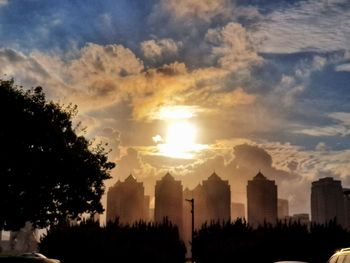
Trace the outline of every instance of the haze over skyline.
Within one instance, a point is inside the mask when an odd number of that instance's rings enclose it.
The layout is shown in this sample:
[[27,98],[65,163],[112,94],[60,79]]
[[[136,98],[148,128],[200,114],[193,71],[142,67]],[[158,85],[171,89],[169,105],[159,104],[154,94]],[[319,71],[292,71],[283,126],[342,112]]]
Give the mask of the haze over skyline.
[[230,182],[233,201],[246,203],[246,182],[254,177],[259,169],[278,185],[278,196],[289,200],[290,213],[310,212],[310,196],[311,182],[325,176],[332,176],[343,181],[343,187],[350,186],[350,104],[350,2],[346,0],[303,1],[283,0],[274,1],[258,0],[150,0],[86,1],[0,0],[0,73],[3,78],[13,77],[17,84],[27,87],[41,85],[49,99],[66,104],[73,103],[78,105],[77,122],[81,121],[88,138],[109,143],[111,160],[117,163],[112,179],[106,182],[107,188],[119,180],[123,180],[131,173],[140,181],[145,182],[146,194],[154,195],[154,183],[168,171],[186,186],[193,188],[215,170],[220,177]]

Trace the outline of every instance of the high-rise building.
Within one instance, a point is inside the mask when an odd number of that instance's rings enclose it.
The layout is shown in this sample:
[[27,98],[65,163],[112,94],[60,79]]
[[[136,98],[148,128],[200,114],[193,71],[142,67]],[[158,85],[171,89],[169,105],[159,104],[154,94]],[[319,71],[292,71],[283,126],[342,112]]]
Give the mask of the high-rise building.
[[231,205],[231,220],[235,221],[236,219],[241,218],[245,218],[245,205],[242,203],[238,203],[232,202]]
[[202,193],[204,204],[203,208],[206,210],[204,216],[203,220],[208,222],[213,221],[229,221],[231,217],[231,195],[230,186],[227,180],[222,180],[215,172],[207,178],[209,179],[203,181],[202,186]]
[[129,175],[124,182],[119,181],[113,186],[109,188],[107,195],[107,212],[106,221],[114,221],[118,218],[121,223],[127,224],[131,224],[136,221],[143,220],[149,220],[149,197],[144,195],[144,188],[143,183],[137,182],[135,178],[131,175]]
[[274,180],[268,180],[260,171],[252,180],[248,181],[247,189],[248,223],[254,227],[265,222],[275,224],[277,219],[277,187]]
[[343,187],[342,189],[341,181],[332,179],[331,177],[327,177],[319,179],[318,181],[312,182],[311,195],[311,220],[316,223],[323,224],[331,220],[336,219],[339,224],[346,227],[345,217],[344,200]]
[[[189,199],[194,198],[195,216],[195,228],[197,229],[201,227],[205,222],[209,223],[212,221],[226,221],[230,220],[231,216],[231,193],[229,184],[227,180],[223,180],[214,172],[208,179],[203,181],[202,184],[199,184],[192,190],[185,189],[184,194],[184,198]],[[189,216],[185,214],[185,224],[188,224]]]
[[278,219],[283,220],[288,218],[289,216],[289,204],[288,200],[284,199],[278,199],[278,207],[277,209]]
[[344,201],[345,217],[345,226],[349,231],[350,227],[350,189],[346,188],[343,189],[344,197]]
[[154,218],[156,222],[162,222],[166,218],[178,226],[180,233],[182,233],[183,199],[183,190],[181,182],[174,179],[174,177],[168,172],[162,179],[157,181],[155,187],[155,218]]
[[200,228],[204,223],[207,219],[207,212],[206,208],[204,195],[203,193],[203,189],[201,184],[199,184],[191,191],[192,193],[192,197],[194,200],[195,213],[194,224],[196,229]]

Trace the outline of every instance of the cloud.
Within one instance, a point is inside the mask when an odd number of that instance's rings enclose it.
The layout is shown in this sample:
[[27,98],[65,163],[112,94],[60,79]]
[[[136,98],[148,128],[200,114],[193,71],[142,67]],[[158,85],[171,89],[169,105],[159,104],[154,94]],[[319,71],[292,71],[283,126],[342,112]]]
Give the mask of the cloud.
[[233,8],[231,1],[225,0],[219,0],[215,1],[207,0],[198,1],[194,0],[164,0],[159,2],[159,4],[154,7],[153,16],[160,13],[170,17],[176,21],[192,21],[199,20],[204,22],[208,22],[215,17],[220,15],[221,16],[228,17],[232,14]]
[[288,53],[304,51],[308,50],[321,51],[348,50],[348,44],[350,40],[350,31],[349,27],[350,15],[350,6],[348,1],[314,1],[308,0],[296,5],[283,5],[266,16],[264,20],[260,22],[254,35],[256,40],[263,40],[262,44],[259,48],[259,52],[276,53]]
[[321,142],[320,142],[316,145],[315,150],[318,151],[325,151],[329,150],[329,147],[325,144],[327,143]]
[[172,59],[176,58],[183,45],[184,44],[180,41],[176,42],[172,39],[167,39],[153,40],[149,40],[141,42],[140,47],[143,53],[143,55],[146,59],[151,61],[152,62],[161,61],[164,59]]
[[350,72],[350,63],[346,63],[344,64],[343,64],[336,66],[336,71],[341,71]]
[[217,60],[218,65],[223,68],[231,70],[235,70],[239,69],[246,68],[253,64],[258,64],[262,62],[262,58],[254,51],[253,45],[245,29],[240,24],[231,22],[222,28],[213,29],[209,29],[206,35],[206,40],[213,45],[212,49],[212,53],[213,57]]
[[40,85],[44,86],[48,94],[61,100],[75,103],[79,105],[79,109],[83,111],[91,109],[96,109],[107,106],[122,100],[128,94],[120,90],[118,80],[123,77],[138,74],[143,70],[143,63],[128,49],[120,45],[112,45],[102,46],[94,44],[89,44],[74,53],[72,58],[64,59],[60,56],[55,54],[47,54],[39,52],[34,52],[28,55],[25,55],[17,51],[6,49],[0,50],[0,60],[2,64],[7,66],[1,68],[0,73],[5,74],[10,77],[15,77],[17,82],[21,84],[32,86]]
[[[223,109],[224,108],[229,108],[231,109],[239,105],[251,105],[255,103],[256,97],[253,95],[246,93],[242,88],[238,88],[234,90],[229,92],[217,93],[212,95],[211,97],[213,104],[219,108]],[[208,104],[212,105],[212,102]]]
[[16,81],[20,84],[29,85],[42,85],[50,96],[65,102],[73,102],[79,106],[79,110],[85,113],[125,102],[131,106],[133,118],[137,120],[150,119],[162,106],[179,104],[197,107],[204,112],[206,107],[225,108],[254,103],[255,96],[246,93],[242,87],[226,88],[225,78],[232,72],[225,69],[211,67],[189,70],[184,63],[176,62],[153,68],[145,69],[142,62],[131,50],[119,45],[110,45],[102,46],[94,44],[89,44],[83,48],[63,57],[55,54],[47,54],[39,52],[34,52],[28,55],[23,54],[14,50],[1,50],[0,59],[6,66],[2,68],[0,73],[16,77]]
[[0,0],[0,7],[3,6],[7,5],[9,3],[8,0]]
[[333,120],[333,124],[326,124],[325,126],[321,127],[308,127],[293,131],[296,133],[306,134],[306,135],[319,137],[320,136],[331,136],[344,137],[350,135],[350,113],[346,112],[334,112],[327,115]]

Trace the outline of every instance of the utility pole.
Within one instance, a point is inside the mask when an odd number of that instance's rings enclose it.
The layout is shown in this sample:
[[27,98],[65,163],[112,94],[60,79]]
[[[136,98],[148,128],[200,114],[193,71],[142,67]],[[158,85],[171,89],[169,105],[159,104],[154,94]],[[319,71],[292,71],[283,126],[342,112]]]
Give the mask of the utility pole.
[[193,247],[194,231],[194,200],[193,198],[191,199],[184,199],[187,201],[191,203],[191,243],[190,241],[191,247],[191,259],[192,263],[194,263],[193,252]]

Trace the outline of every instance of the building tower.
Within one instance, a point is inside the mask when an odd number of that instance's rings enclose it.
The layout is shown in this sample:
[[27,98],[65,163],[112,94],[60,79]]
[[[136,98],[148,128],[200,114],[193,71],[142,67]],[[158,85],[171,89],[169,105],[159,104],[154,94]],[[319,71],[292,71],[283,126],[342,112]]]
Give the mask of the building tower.
[[311,220],[316,223],[323,224],[331,220],[336,219],[339,224],[346,227],[345,216],[344,201],[345,198],[342,187],[341,182],[330,177],[326,177],[320,179],[317,181],[312,182],[311,195]]
[[202,186],[202,192],[204,204],[203,207],[206,211],[205,211],[203,220],[208,222],[213,221],[229,221],[231,217],[231,195],[230,186],[227,180],[222,180],[215,172],[207,178],[209,179],[203,181]]
[[251,226],[255,227],[265,222],[275,224],[277,219],[277,187],[274,180],[268,180],[260,171],[252,180],[248,181],[247,190],[247,202],[248,218],[248,222]]
[[107,214],[106,218],[107,222],[110,221],[114,221],[118,218],[121,223],[127,224],[131,224],[135,222],[141,220],[149,220],[149,197],[144,195],[144,188],[143,183],[137,182],[135,178],[130,174],[125,180],[124,182],[119,181],[113,186],[109,188],[107,195]]
[[181,181],[176,181],[170,173],[167,173],[162,179],[157,181],[155,187],[155,216],[154,218],[156,222],[162,222],[166,218],[178,226],[180,234],[182,232],[183,198],[183,190],[182,186]]

